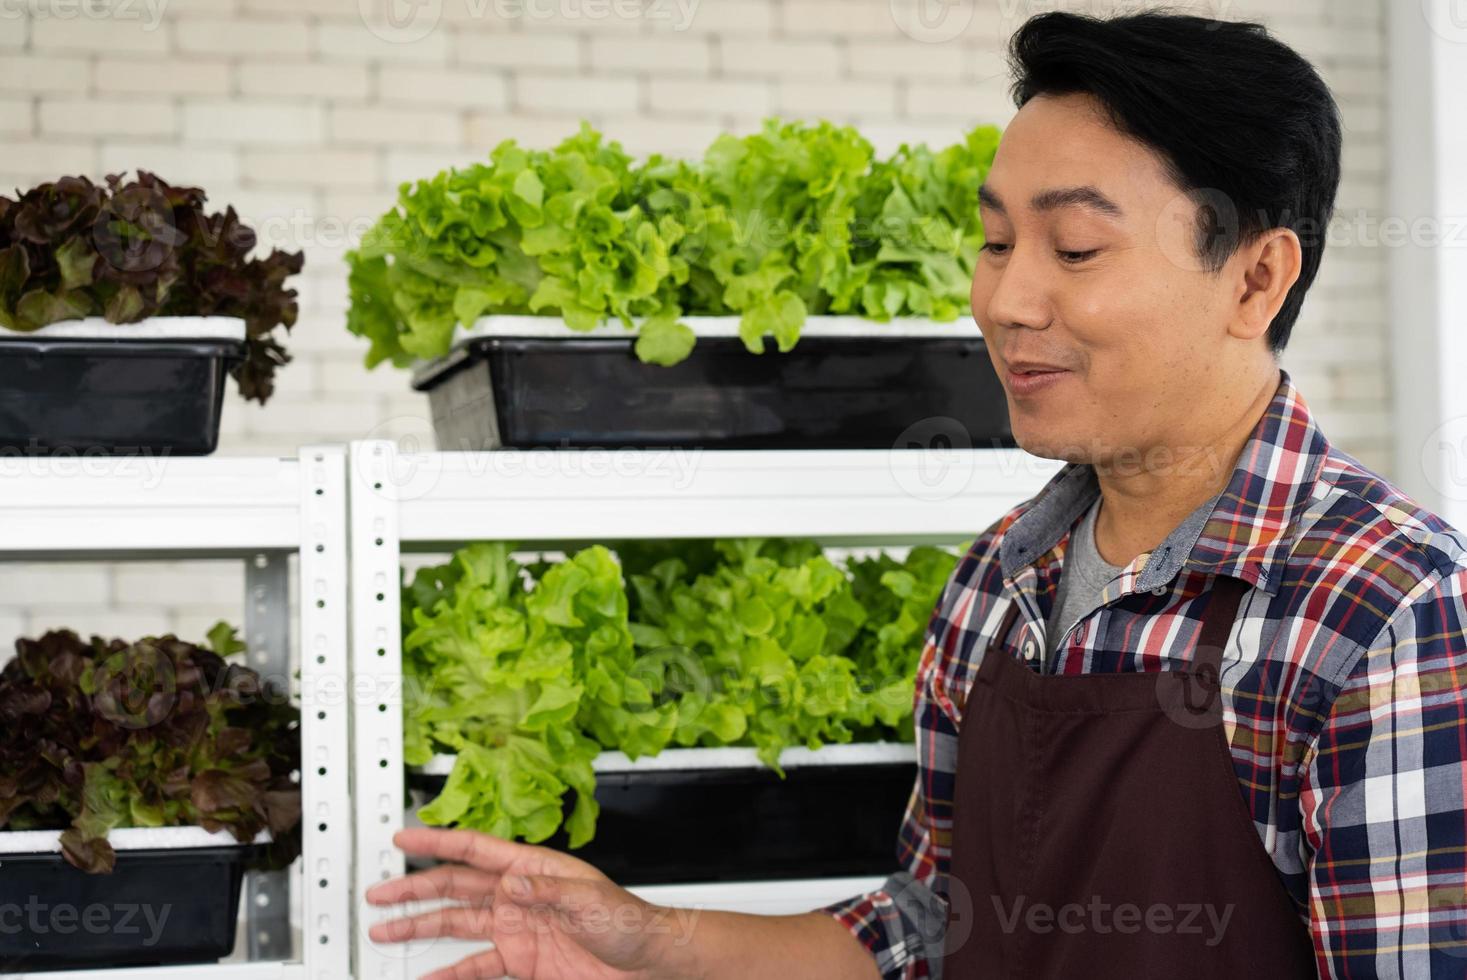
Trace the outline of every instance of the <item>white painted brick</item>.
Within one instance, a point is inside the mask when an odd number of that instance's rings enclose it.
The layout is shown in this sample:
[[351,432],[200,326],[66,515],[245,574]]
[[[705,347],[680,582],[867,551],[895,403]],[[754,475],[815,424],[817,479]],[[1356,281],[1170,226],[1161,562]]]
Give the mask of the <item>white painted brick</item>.
[[782,26],[785,33],[796,36],[855,36],[875,38],[902,39],[893,10],[893,4],[885,0],[794,0],[781,7]]
[[15,640],[24,637],[30,637],[27,615],[20,609],[0,609],[0,669],[15,656]]
[[[244,619],[243,607],[237,604],[191,607],[179,607],[174,609],[171,618],[173,632],[185,641],[206,646],[209,631],[219,622],[224,621],[242,630]],[[246,663],[237,657],[232,662]]]
[[1343,139],[1370,138],[1378,139],[1383,135],[1384,117],[1384,110],[1382,105],[1347,100],[1340,105],[1343,128]]
[[178,130],[177,111],[171,102],[160,99],[127,98],[109,99],[74,99],[66,97],[42,96],[38,116],[42,134],[57,136],[107,136],[154,137],[175,135]]
[[170,46],[168,26],[165,22],[155,25],[143,20],[122,18],[96,19],[38,19],[31,24],[31,48],[38,52],[82,52],[112,55],[123,53],[165,54]]
[[64,563],[26,562],[0,564],[0,604],[9,607],[42,603],[73,601],[82,604],[105,604],[110,598],[109,576],[104,568],[95,565]]
[[366,99],[370,90],[369,67],[365,64],[340,63],[326,64],[300,62],[244,61],[237,68],[239,90],[243,95],[297,96],[332,99]]
[[383,364],[371,369],[365,368],[361,353],[323,355],[320,367],[323,390],[336,394],[361,394],[377,396],[395,396],[410,388],[410,377],[407,372],[395,369],[391,364]]
[[327,441],[345,441],[367,437],[380,420],[375,399],[363,396],[334,395],[300,398],[286,397],[274,398],[259,411],[251,414],[244,421],[246,432],[252,436],[319,434],[319,439]]
[[533,114],[471,113],[467,121],[467,141],[470,146],[488,152],[503,140],[513,138],[521,146],[544,149],[551,148],[578,131],[579,115],[538,112]]
[[556,76],[520,74],[514,81],[514,98],[516,107],[520,110],[562,112],[620,111],[627,112],[636,110],[639,96],[638,82],[634,80],[599,77]]
[[304,57],[311,52],[314,42],[311,26],[300,21],[275,20],[250,20],[232,18],[217,20],[184,20],[174,26],[175,43],[178,50],[187,53],[230,55],[257,55],[281,58],[292,55]]
[[676,121],[638,117],[615,117],[606,119],[607,132],[631,154],[640,158],[655,153],[674,158],[698,159],[723,130],[716,122]]
[[7,55],[0,59],[0,89],[7,92],[64,93],[84,93],[90,88],[92,76],[91,66],[85,58],[60,56]]
[[451,69],[434,67],[393,66],[385,65],[380,69],[376,91],[379,101],[388,104],[402,103],[432,106],[453,106],[484,110],[502,110],[507,106],[508,90],[504,75],[498,71],[478,69]]
[[[367,340],[352,335],[346,328],[345,312],[348,307],[344,301],[327,317],[318,311],[303,309],[302,315],[290,333],[290,338],[286,343],[287,349],[299,356],[314,356],[318,354],[355,355],[363,359],[369,347]],[[242,421],[242,427],[248,433],[254,431],[248,426],[248,418]],[[299,424],[303,431],[309,429],[309,420]],[[344,265],[339,280],[344,284],[346,280]]]
[[343,2],[343,0],[240,0],[242,10],[249,13],[276,14],[292,15],[298,17],[305,15],[320,18],[351,20],[361,22],[361,4],[354,2]]
[[188,605],[197,603],[232,604],[236,610],[236,616],[240,615],[245,600],[244,569],[239,561],[189,561],[164,563],[131,563],[119,565],[113,573],[114,606],[123,609],[135,606],[159,606]]
[[325,114],[319,105],[303,104],[298,101],[234,100],[211,99],[185,102],[183,118],[183,138],[190,143],[225,143],[249,145],[266,144],[312,144],[321,142],[325,133]]
[[911,41],[901,42],[887,42],[852,40],[848,47],[848,72],[855,77],[885,78],[894,79],[919,78],[959,79],[965,75],[968,60],[966,50],[956,43],[932,44]]
[[310,149],[246,149],[242,151],[241,172],[251,183],[261,185],[303,185],[320,186],[347,185],[360,187],[377,185],[380,178],[378,157],[376,151],[314,148]]
[[17,137],[30,137],[34,131],[34,117],[32,100],[28,98],[0,97],[0,134]]
[[375,33],[359,20],[346,23],[323,23],[318,26],[317,43],[320,56],[329,61],[346,60],[397,63],[446,64],[449,50],[449,38],[447,30],[439,28],[420,38],[415,37],[411,40],[387,40]]
[[[207,193],[212,186],[237,183],[239,176],[238,158],[234,150],[186,146],[175,144],[108,141],[101,147],[101,167],[106,173],[147,169],[172,184],[200,186]],[[212,197],[207,204],[213,205]]]
[[1331,23],[1354,26],[1364,26],[1379,27],[1384,15],[1382,0],[1330,0],[1328,7],[1328,18]]
[[388,145],[403,143],[451,146],[461,144],[463,137],[463,126],[457,113],[449,110],[413,109],[391,109],[379,107],[357,107],[337,106],[332,108],[329,120],[329,132],[331,140],[342,143]]
[[31,177],[26,186],[41,180],[53,180],[63,174],[86,174],[97,178],[97,150],[91,142],[64,142],[57,140],[40,141],[14,141],[6,146],[3,155],[4,170],[13,175],[27,175]]
[[206,95],[229,95],[231,86],[229,65],[223,61],[191,60],[172,58],[165,60],[108,58],[98,58],[95,67],[95,88],[98,94],[109,95],[120,93]]
[[[340,226],[343,232],[342,249],[354,247],[360,242],[360,237],[396,200],[395,192],[383,187],[373,190],[328,187],[323,189],[317,224],[332,222]],[[310,289],[317,291],[330,287],[336,277],[334,268],[332,275],[310,280]]]
[[778,86],[776,103],[779,112],[786,115],[801,115],[812,117],[835,113],[858,112],[890,116],[895,114],[897,109],[897,93],[893,84],[888,82],[831,81],[827,82],[785,81]]
[[1320,74],[1338,101],[1347,99],[1378,103],[1384,100],[1386,82],[1385,71],[1379,66],[1329,63],[1320,67]]
[[[456,148],[444,150],[420,149],[394,149],[386,152],[385,182],[388,186],[396,187],[402,183],[427,179],[446,169],[465,167],[475,162],[487,162],[487,154],[477,150]],[[392,201],[379,196],[376,207],[369,214],[380,215]]]
[[724,38],[718,42],[720,73],[735,78],[753,76],[791,78],[834,78],[840,74],[841,48],[831,40],[792,40]]
[[461,34],[453,37],[453,57],[457,63],[501,68],[576,69],[581,66],[581,47],[576,37],[568,35],[545,34],[523,35]]
[[762,81],[718,80],[677,81],[653,78],[649,84],[649,103],[652,111],[659,112],[705,115],[720,113],[735,113],[746,116],[762,116],[772,111],[773,101],[771,85]]
[[30,18],[15,16],[7,16],[0,19],[0,51],[19,51],[24,48],[28,38]]
[[774,33],[775,19],[775,4],[767,0],[705,0],[688,10],[675,3],[659,3],[649,7],[646,17],[647,28],[651,33],[672,36],[709,34],[747,36],[769,36]]
[[659,75],[693,74],[706,76],[712,67],[709,42],[706,38],[687,36],[658,36],[641,38],[599,37],[590,39],[590,67],[593,71],[628,72],[654,72]]
[[544,2],[540,0],[500,0],[491,6],[498,18],[488,26],[503,30],[514,30],[526,35],[537,35],[543,33],[612,34],[625,36],[649,31],[653,21],[674,25],[682,21],[676,16],[676,3],[653,5],[642,0],[588,0],[584,2]]
[[1353,177],[1359,178],[1370,175],[1378,185],[1386,171],[1386,156],[1385,147],[1382,141],[1361,137],[1353,137],[1342,141],[1342,170]]
[[96,635],[108,640],[119,639],[132,642],[147,636],[159,636],[173,631],[170,609],[160,606],[123,610],[61,601],[38,604],[29,611],[30,629],[32,635],[39,635],[51,629],[71,629],[85,641]]
[[954,122],[945,123],[898,120],[879,123],[866,123],[860,127],[860,132],[872,145],[877,156],[886,157],[894,154],[903,142],[910,145],[924,143],[935,150],[960,142],[965,134],[964,125]]
[[905,113],[913,119],[951,119],[965,122],[969,127],[980,124],[1006,125],[1015,112],[1007,93],[1007,81],[997,79],[979,83],[966,82],[959,84],[912,81],[905,85]]
[[1387,403],[1391,397],[1390,378],[1380,365],[1340,365],[1331,368],[1332,382],[1330,393],[1332,398],[1343,404],[1365,403],[1378,405]]
[[240,0],[189,0],[185,3],[171,4],[167,9],[167,18],[172,19],[185,19],[193,17],[215,18],[236,13],[240,10]]

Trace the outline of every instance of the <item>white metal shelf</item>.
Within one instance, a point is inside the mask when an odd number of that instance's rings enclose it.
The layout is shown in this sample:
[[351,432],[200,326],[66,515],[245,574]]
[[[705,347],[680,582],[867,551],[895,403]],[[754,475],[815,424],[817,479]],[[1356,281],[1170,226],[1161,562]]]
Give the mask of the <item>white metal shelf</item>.
[[[271,676],[290,678],[291,648],[298,652],[301,714],[302,856],[292,873],[250,874],[242,902],[245,921],[241,938],[254,962],[44,972],[30,975],[51,980],[341,980],[351,977],[351,815],[349,773],[344,756],[348,749],[346,455],[344,447],[305,447],[298,458],[0,458],[0,561],[245,558],[246,588],[242,606],[247,664]],[[282,914],[291,876],[301,881],[302,947],[292,956],[289,920]],[[286,557],[298,551],[299,631],[292,646]]]
[[[705,769],[762,769],[766,767],[753,747],[675,747],[665,749],[654,756],[642,756],[632,759],[620,751],[603,751],[591,761],[593,771],[606,774]],[[865,743],[830,744],[813,751],[803,746],[791,746],[782,752],[778,761],[783,769],[812,766],[889,764],[916,763],[916,745],[897,742],[869,742]],[[437,754],[426,764],[413,770],[429,776],[448,776],[457,760],[454,754]]]
[[375,465],[375,477],[353,488],[398,506],[404,550],[444,550],[472,540],[513,540],[530,547],[603,541],[610,537],[788,536],[814,538],[831,545],[952,543],[970,540],[1017,502],[1037,492],[1060,465],[1016,450],[933,450],[921,449],[788,451],[616,450],[501,451],[478,453],[398,454],[389,443],[361,443],[354,445],[354,469]]
[[[443,552],[472,541],[509,540],[526,549],[558,548],[626,539],[760,536],[811,538],[828,546],[966,544],[1016,504],[1036,493],[1061,465],[1014,450],[638,451],[577,450],[402,454],[390,442],[354,442],[350,452],[352,684],[364,694],[353,702],[353,767],[357,817],[355,902],[362,911],[356,945],[358,980],[400,980],[455,961],[475,949],[472,944],[437,942],[378,946],[366,936],[370,924],[403,914],[366,905],[363,893],[372,883],[405,873],[405,858],[391,840],[404,823],[400,579],[403,552]],[[778,913],[809,910],[873,888],[880,878],[663,886],[633,890],[660,904]]]
[[274,458],[65,457],[55,458],[0,456],[0,559],[74,559],[234,557],[298,549],[301,539],[301,465],[297,460]]

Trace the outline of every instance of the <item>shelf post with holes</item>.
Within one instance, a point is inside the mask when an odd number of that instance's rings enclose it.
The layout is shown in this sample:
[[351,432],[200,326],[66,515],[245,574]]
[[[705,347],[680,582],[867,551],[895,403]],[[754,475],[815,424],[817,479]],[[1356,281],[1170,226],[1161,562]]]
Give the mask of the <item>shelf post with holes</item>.
[[[347,459],[343,446],[302,448],[298,458],[11,458],[0,460],[0,561],[133,561],[233,559],[244,563],[243,621],[246,665],[260,673],[290,680],[298,667],[301,755],[302,854],[290,870],[246,875],[236,956],[215,963],[48,971],[31,975],[52,980],[339,980],[352,977],[351,831],[353,822],[346,760],[349,750]],[[296,555],[298,630],[291,630],[290,555]],[[206,836],[201,828],[177,828]]]

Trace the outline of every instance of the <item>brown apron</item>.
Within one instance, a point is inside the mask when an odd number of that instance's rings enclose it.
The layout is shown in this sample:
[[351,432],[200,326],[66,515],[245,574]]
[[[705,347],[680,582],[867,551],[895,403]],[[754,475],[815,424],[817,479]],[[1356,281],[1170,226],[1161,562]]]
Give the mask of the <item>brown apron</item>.
[[1072,675],[1039,675],[1003,648],[1019,609],[1012,605],[984,656],[963,710],[958,746],[944,980],[1071,978],[1126,980],[1316,978],[1312,939],[1259,839],[1240,788],[1224,731],[1218,674],[1223,650],[1247,584],[1236,578],[1220,577],[1212,591],[1190,670]]

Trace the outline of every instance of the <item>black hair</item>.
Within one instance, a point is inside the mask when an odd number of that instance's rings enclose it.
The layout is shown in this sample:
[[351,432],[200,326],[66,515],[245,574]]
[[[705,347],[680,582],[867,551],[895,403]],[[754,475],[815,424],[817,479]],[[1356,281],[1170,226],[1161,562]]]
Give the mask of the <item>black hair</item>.
[[1199,206],[1196,252],[1204,268],[1216,275],[1237,249],[1271,228],[1290,227],[1302,241],[1302,269],[1268,331],[1268,342],[1276,354],[1285,348],[1304,299],[1320,265],[1341,172],[1341,125],[1338,105],[1312,64],[1258,23],[1218,20],[1155,9],[1105,19],[1056,11],[1030,17],[1011,38],[1008,52],[1014,104],[1021,108],[1035,96],[1089,93],[1103,105],[1114,127],[1158,152],[1175,184]]

